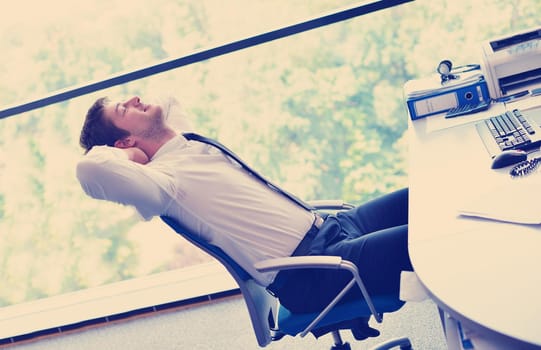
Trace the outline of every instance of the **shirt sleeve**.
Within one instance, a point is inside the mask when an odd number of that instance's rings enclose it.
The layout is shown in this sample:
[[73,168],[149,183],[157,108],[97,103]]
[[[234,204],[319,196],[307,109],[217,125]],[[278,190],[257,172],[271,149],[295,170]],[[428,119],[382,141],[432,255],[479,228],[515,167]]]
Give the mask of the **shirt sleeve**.
[[153,216],[160,215],[164,212],[171,199],[163,189],[168,180],[165,175],[147,166],[131,161],[123,150],[117,148],[104,146],[96,146],[77,163],[76,175],[85,193],[96,199],[111,201],[126,205],[134,206],[142,217],[146,220],[150,220]]

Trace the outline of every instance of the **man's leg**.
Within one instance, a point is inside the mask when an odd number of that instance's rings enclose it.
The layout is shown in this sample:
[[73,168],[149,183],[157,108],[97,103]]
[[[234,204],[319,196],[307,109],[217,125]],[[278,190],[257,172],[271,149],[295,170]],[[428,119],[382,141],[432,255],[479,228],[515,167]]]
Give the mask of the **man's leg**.
[[395,227],[389,228],[375,232],[365,234],[355,238],[343,240],[332,245],[327,248],[324,253],[327,255],[338,255],[347,260],[351,261],[358,267],[360,275],[370,294],[389,295],[393,295],[399,298],[400,278],[401,271],[411,271],[412,268],[408,252],[408,225],[402,225]]
[[[313,245],[312,254],[331,255],[337,255],[353,262],[359,267],[360,273],[370,293],[395,294],[398,299],[399,291],[400,271],[412,269],[407,250],[408,189],[404,189],[381,197],[371,201],[361,206],[327,219]],[[281,299],[284,305],[294,311],[313,311],[320,309],[338,293],[352,276],[346,271],[324,270],[319,271],[311,270],[303,271],[290,271],[286,291]],[[360,293],[357,287],[352,292],[348,294],[348,298],[360,298]]]
[[[412,270],[407,247],[407,224],[370,233],[365,234],[359,237],[339,242],[329,247],[324,253],[331,255],[339,255],[348,260],[352,261],[359,269],[359,273],[370,296],[383,295],[389,296],[399,301],[400,275],[403,270]],[[379,336],[379,332],[368,325],[369,317],[356,319],[350,328],[355,338],[359,340],[369,337]],[[333,278],[337,286],[344,285],[344,276],[335,279],[326,271],[321,277],[322,283],[332,284]],[[359,299],[363,295],[356,286],[344,296],[343,301]],[[378,311],[380,312],[392,312],[397,310],[404,304],[400,302],[392,309]],[[339,291],[335,288],[334,293]]]
[[319,252],[328,255],[337,255],[356,264],[369,291],[373,293],[399,295],[400,275],[402,270],[412,270],[408,252],[408,189],[402,189],[375,199],[348,211],[339,213],[336,217],[329,218],[330,222],[325,224],[335,226],[334,231],[341,230],[342,234],[325,234],[328,238],[325,243],[321,242],[319,246],[324,248]]
[[343,230],[347,232],[350,236],[358,236],[392,227],[404,225],[408,223],[408,198],[409,190],[406,188],[376,198],[348,211],[338,213],[337,217],[341,224]]

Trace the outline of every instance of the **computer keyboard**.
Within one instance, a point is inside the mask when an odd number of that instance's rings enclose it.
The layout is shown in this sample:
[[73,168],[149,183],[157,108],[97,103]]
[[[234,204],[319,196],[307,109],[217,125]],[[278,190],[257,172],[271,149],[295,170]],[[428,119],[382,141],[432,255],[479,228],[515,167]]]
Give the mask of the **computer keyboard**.
[[535,131],[526,119],[524,118],[519,110],[515,109],[496,116],[491,117],[485,120],[485,122],[492,135],[502,151],[505,150],[519,148],[528,144],[531,143],[531,139],[529,135],[535,134]]
[[481,121],[476,124],[477,130],[490,155],[494,157],[503,151],[512,149],[529,150],[539,147],[541,143],[541,129],[539,125],[541,114],[539,109],[533,110],[522,111],[518,109],[514,109],[488,118]]

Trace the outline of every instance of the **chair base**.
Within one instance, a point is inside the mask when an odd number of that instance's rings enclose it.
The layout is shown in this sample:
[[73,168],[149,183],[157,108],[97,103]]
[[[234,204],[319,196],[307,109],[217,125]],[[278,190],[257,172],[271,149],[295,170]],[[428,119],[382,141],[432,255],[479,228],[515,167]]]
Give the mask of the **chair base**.
[[403,337],[401,338],[397,338],[391,339],[375,346],[375,347],[370,348],[370,350],[387,350],[398,346],[402,350],[412,350],[412,346],[410,341],[407,337]]
[[332,346],[330,350],[351,350],[351,347],[349,343],[347,342],[344,343]]
[[[388,350],[395,347],[398,347],[402,350],[412,350],[412,346],[410,340],[406,337],[402,337],[400,338],[395,338],[391,339],[379,344],[374,347],[370,348],[370,350]],[[347,342],[343,342],[339,331],[333,331],[332,333],[334,344],[329,350],[351,350],[351,345]]]
[[331,348],[330,350],[351,350],[351,347],[349,343],[343,341],[340,334],[339,330],[336,330],[331,332],[332,336],[333,336],[334,344]]

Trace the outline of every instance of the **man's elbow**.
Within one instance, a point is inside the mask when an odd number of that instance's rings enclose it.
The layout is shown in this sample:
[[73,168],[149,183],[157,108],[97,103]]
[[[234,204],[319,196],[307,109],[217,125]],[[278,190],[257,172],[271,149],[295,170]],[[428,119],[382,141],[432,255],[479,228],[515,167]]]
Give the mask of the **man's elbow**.
[[104,192],[102,187],[97,180],[100,178],[100,171],[99,167],[96,163],[86,160],[82,160],[77,164],[76,169],[76,176],[82,188],[86,194],[94,198],[99,199],[104,199]]

